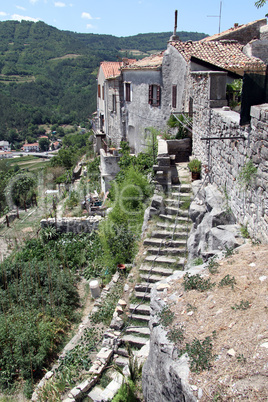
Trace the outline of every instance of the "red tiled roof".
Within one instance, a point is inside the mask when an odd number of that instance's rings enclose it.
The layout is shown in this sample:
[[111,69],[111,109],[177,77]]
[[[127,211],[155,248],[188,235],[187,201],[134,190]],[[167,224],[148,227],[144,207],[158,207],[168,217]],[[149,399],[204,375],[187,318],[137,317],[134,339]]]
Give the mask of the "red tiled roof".
[[144,58],[136,62],[137,63],[132,63],[131,65],[125,66],[122,67],[122,70],[131,70],[156,69],[160,68],[162,65],[164,51],[161,52]]
[[171,45],[175,47],[188,63],[192,56],[203,61],[214,65],[217,67],[242,75],[244,71],[259,71],[263,72],[266,71],[266,64],[261,60],[255,57],[248,58],[242,51],[243,46],[235,41],[220,41],[204,42],[200,41],[194,42],[191,41],[187,42],[171,42]]
[[111,62],[105,61],[100,63],[100,67],[101,67],[104,73],[105,79],[114,78],[120,75],[121,70],[120,70],[123,65],[128,63],[129,64],[136,62],[136,59],[124,59],[124,61],[118,62]]
[[39,143],[37,142],[35,143],[26,143],[22,146],[24,147],[31,146],[39,146]]

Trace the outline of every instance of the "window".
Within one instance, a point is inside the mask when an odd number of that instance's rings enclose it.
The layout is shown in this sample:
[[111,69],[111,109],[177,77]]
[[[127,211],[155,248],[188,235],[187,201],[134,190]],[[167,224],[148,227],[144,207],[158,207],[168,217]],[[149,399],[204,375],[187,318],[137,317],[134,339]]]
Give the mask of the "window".
[[172,108],[176,108],[177,106],[177,85],[173,85],[172,88]]
[[116,96],[114,93],[112,96],[112,110],[115,114],[116,112]]
[[102,98],[104,101],[104,86],[102,86]]
[[161,89],[160,85],[149,85],[149,104],[153,106],[160,106],[161,94]]
[[125,82],[125,101],[130,102],[131,102],[131,83],[129,83]]
[[101,87],[99,83],[98,85],[98,96],[100,99],[101,95]]

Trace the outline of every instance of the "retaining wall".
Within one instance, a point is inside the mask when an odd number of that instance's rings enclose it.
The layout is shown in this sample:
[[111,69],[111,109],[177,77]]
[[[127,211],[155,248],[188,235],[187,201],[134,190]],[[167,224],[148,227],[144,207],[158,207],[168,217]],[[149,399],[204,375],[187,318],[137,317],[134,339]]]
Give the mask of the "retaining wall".
[[[202,177],[212,183],[216,183],[220,190],[225,194],[228,205],[232,210],[238,222],[243,225],[247,225],[250,236],[264,243],[268,243],[268,123],[268,104],[259,105],[251,107],[251,124],[243,127],[239,126],[240,115],[225,108],[210,108],[210,85],[211,77],[210,72],[196,72],[191,74],[192,84],[192,96],[194,100],[193,145],[193,154],[203,162]],[[257,173],[246,187],[239,182],[239,175],[242,168],[251,160],[257,169]],[[218,139],[207,139],[216,137]],[[223,139],[227,137],[231,139]]]
[[50,226],[55,227],[59,233],[69,233],[69,232],[77,234],[82,232],[85,233],[89,233],[96,229],[97,229],[99,221],[103,218],[99,216],[86,217],[78,218],[79,217],[70,218],[65,218],[59,219],[56,223],[54,218],[45,219],[41,220],[40,225],[41,223],[41,228],[46,228]]

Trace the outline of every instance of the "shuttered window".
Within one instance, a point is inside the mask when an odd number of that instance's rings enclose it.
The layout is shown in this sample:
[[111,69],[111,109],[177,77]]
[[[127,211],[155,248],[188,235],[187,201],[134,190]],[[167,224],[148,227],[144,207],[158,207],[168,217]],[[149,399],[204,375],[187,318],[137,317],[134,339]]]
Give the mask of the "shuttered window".
[[99,83],[98,85],[98,96],[100,99],[101,95],[101,87]]
[[104,100],[105,97],[104,92],[104,86],[102,86],[102,99]]
[[131,100],[131,83],[125,83],[125,101],[130,102]]
[[149,85],[149,104],[153,106],[160,106],[161,100],[161,89],[160,85]]
[[172,88],[172,108],[176,108],[177,106],[177,85],[173,85]]
[[116,112],[116,96],[114,93],[112,96],[112,110],[115,114]]

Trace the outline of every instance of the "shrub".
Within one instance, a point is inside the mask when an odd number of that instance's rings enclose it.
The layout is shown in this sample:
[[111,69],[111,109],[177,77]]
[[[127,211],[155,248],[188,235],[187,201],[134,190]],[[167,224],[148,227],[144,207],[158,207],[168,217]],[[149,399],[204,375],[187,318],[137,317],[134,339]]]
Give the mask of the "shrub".
[[184,289],[187,290],[198,290],[202,292],[210,289],[214,286],[216,285],[210,281],[210,278],[206,279],[202,278],[200,274],[193,275],[189,275],[187,272],[184,276],[183,283]]

